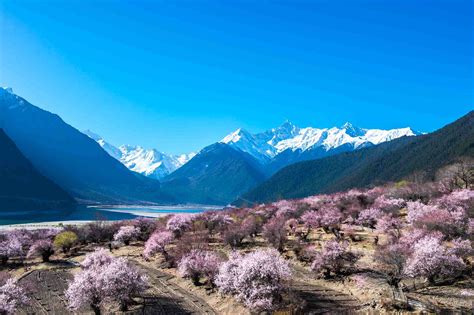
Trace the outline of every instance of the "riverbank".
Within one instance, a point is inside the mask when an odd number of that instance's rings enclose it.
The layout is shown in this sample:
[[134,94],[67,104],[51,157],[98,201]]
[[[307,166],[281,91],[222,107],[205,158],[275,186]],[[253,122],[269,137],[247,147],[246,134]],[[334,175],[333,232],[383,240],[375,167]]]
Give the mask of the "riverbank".
[[169,206],[115,205],[101,205],[99,206],[78,206],[75,210],[59,211],[33,211],[22,213],[5,214],[5,213],[0,214],[0,230],[5,230],[19,228],[32,229],[60,227],[62,225],[68,225],[83,224],[94,221],[106,221],[129,220],[140,217],[157,218],[167,215],[180,213],[195,214],[207,211],[223,209],[221,207],[205,205],[201,206],[197,205]]

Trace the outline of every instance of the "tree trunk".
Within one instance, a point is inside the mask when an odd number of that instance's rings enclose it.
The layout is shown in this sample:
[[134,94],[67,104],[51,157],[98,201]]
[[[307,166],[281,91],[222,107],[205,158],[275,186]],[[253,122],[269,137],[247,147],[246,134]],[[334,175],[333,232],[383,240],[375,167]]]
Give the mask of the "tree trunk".
[[93,305],[92,303],[91,307],[95,315],[100,315],[101,313],[100,307],[96,305]]
[[42,254],[42,261],[45,262],[49,262],[50,255],[48,254],[50,253],[45,253],[47,254]]

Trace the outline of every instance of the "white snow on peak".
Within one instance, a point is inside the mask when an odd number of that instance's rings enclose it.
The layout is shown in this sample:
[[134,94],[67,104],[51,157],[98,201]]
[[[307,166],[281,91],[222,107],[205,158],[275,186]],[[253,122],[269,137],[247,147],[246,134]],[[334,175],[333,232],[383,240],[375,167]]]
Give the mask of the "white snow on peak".
[[357,149],[370,145],[377,144],[404,136],[413,136],[421,133],[414,132],[411,128],[404,128],[388,130],[374,129],[365,129],[357,127],[348,122],[340,127],[324,128],[314,128],[312,127],[300,128],[286,120],[281,126],[256,134],[252,134],[242,129],[238,129],[221,140],[220,142],[230,145],[250,154],[262,162],[265,162],[282,152],[286,150],[290,150],[294,151],[299,150],[303,151],[320,148],[326,151],[332,150],[344,145]]
[[8,93],[13,94],[14,94],[13,91],[14,90],[10,87],[2,87],[1,89]]
[[88,130],[82,132],[94,140],[111,156],[118,160],[128,168],[133,171],[156,179],[160,179],[174,171],[189,161],[196,153],[192,153],[179,155],[172,155],[161,152],[155,149],[147,149],[140,146],[123,145],[118,148],[108,143],[100,136]]

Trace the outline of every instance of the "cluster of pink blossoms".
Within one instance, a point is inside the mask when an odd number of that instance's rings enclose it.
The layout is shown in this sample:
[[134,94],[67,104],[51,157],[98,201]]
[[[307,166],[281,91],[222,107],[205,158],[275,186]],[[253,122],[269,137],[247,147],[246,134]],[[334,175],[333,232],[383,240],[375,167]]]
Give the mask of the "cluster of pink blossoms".
[[277,308],[282,292],[287,289],[287,282],[291,276],[291,271],[288,264],[275,249],[268,249],[266,250],[258,250],[243,256],[234,253],[227,262],[223,263],[219,270],[219,273],[215,282],[218,288],[221,293],[233,295],[237,300],[243,303],[253,311],[268,310],[272,310]]
[[83,306],[90,306],[95,312],[99,314],[104,303],[116,303],[120,306],[121,310],[126,310],[131,300],[132,296],[146,289],[147,285],[147,278],[139,273],[137,269],[130,264],[125,258],[116,258],[110,255],[103,249],[99,249],[87,256],[81,265],[83,269],[74,276],[74,280],[70,283],[65,295],[69,302],[69,307],[74,310],[78,310]]

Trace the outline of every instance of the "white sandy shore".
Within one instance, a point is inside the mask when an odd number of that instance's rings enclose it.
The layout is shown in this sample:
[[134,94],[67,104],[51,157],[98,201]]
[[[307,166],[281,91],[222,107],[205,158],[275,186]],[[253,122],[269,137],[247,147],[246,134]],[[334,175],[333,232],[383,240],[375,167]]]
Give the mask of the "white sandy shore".
[[62,221],[42,222],[26,223],[16,224],[4,225],[0,225],[0,230],[24,229],[30,229],[34,230],[35,229],[58,228],[59,228],[65,225],[79,225],[88,223],[93,221],[87,220],[82,220],[80,221]]

